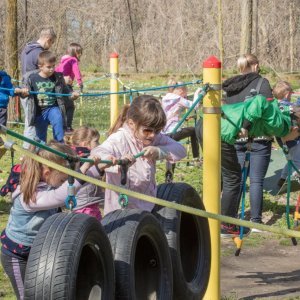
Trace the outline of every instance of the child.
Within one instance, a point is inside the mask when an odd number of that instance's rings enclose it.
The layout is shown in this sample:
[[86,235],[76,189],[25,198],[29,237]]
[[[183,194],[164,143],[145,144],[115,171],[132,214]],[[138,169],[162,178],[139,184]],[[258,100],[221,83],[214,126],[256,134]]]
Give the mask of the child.
[[[7,122],[7,109],[9,101],[9,97],[11,96],[12,97],[17,94],[26,94],[28,91],[24,88],[25,89],[15,88],[13,91],[13,86],[11,81],[11,77],[4,71],[0,71],[0,117],[0,124],[6,126]],[[6,89],[11,89],[9,90],[4,90]],[[3,89],[1,89],[1,88],[5,88]]]
[[[1,236],[2,247],[1,250],[1,261],[3,268],[10,279],[13,288],[18,299],[22,299],[24,288],[23,284],[24,280],[26,266],[31,246],[38,231],[46,219],[57,212],[57,208],[64,206],[64,202],[68,194],[68,182],[66,182],[68,175],[60,172],[38,162],[26,156],[22,161],[21,179],[20,184],[12,195],[13,204],[7,225]],[[38,155],[43,158],[54,162],[61,165],[66,166],[66,160],[52,153],[45,150],[39,150]],[[53,142],[49,144],[52,148],[70,155],[75,154],[69,146]],[[85,174],[91,165],[86,163],[80,167],[80,171]],[[76,192],[84,182],[80,180],[75,180],[74,185]]]
[[[99,203],[103,208],[104,200],[104,193],[101,187],[89,183],[85,183],[78,192],[76,197],[77,201],[77,205],[73,212],[80,213],[84,213],[96,217],[100,222],[101,218],[101,213],[99,207]],[[87,126],[82,126],[75,130],[72,136],[72,147],[80,157],[89,157],[92,149],[99,145],[99,140],[100,136],[99,132],[95,129]],[[98,169],[94,170],[94,167],[87,172],[87,174],[93,177],[100,178],[105,174]]]
[[[127,179],[126,188],[138,192],[148,195],[156,196],[156,184],[155,180],[156,160],[165,158],[171,162],[175,162],[186,156],[186,151],[184,147],[169,137],[159,132],[165,127],[166,121],[166,117],[159,101],[152,96],[147,95],[143,95],[135,98],[128,109],[126,120],[118,130],[110,135],[106,141],[91,151],[93,156],[100,156],[105,159],[112,155],[115,158],[127,158],[134,162],[133,156],[145,150],[144,156],[136,159],[136,162],[130,166],[127,172]],[[118,202],[119,194],[106,188],[105,195],[104,215],[121,207]],[[106,182],[115,185],[120,185],[121,175],[120,170],[120,166],[114,166],[106,169]],[[128,208],[138,208],[149,211],[153,210],[154,204],[136,199],[129,196]]]
[[[75,78],[82,92],[83,89],[83,84],[81,74],[79,67],[79,63],[82,52],[82,48],[79,44],[75,43],[71,43],[68,48],[67,54],[62,57],[59,65],[54,69],[58,72],[62,72],[64,76],[69,76],[72,82]],[[73,117],[75,109],[74,101],[71,99],[66,99],[65,103],[67,120],[67,125],[66,123],[67,128],[66,132],[69,133],[73,132],[72,125]],[[71,91],[73,91],[72,83],[67,84]]]
[[[288,82],[284,81],[281,81],[277,82],[273,89],[273,93],[274,97],[278,99],[279,104],[284,106],[288,106],[288,107],[293,105],[293,103],[291,103],[291,95],[293,91],[291,86]],[[300,168],[300,138],[299,136],[295,139],[290,141],[286,141],[285,143],[289,149],[289,153],[293,162],[298,169]],[[284,183],[285,181],[287,176],[288,168],[287,164],[286,164],[281,173],[281,177],[278,182],[277,184],[280,188]],[[280,138],[276,138],[277,141],[282,148],[283,143],[281,139]]]
[[[47,136],[47,129],[49,124],[51,124],[53,131],[53,138],[59,142],[63,142],[64,132],[64,119],[65,112],[64,101],[62,97],[54,95],[34,94],[35,95],[30,95],[28,104],[31,108],[28,118],[29,126],[35,125],[36,134],[39,139],[46,142]],[[25,80],[25,83],[30,90],[34,92],[42,92],[64,94],[69,92],[64,80],[62,74],[54,71],[56,59],[55,55],[49,51],[42,51],[39,55],[38,61],[39,67],[39,72],[30,74]],[[79,97],[79,93],[73,92],[71,98],[75,100]]]
[[[187,86],[179,86],[177,87],[170,87],[167,94],[162,98],[162,106],[166,114],[167,119],[167,123],[163,131],[165,133],[172,137],[174,140],[178,141],[188,137],[192,138],[191,139],[191,144],[193,156],[195,158],[199,157],[199,146],[195,131],[195,127],[191,127],[179,128],[177,132],[173,133],[174,128],[175,128],[179,121],[184,109],[192,107],[194,101],[196,100],[201,89],[199,89],[195,92],[193,102],[187,99]],[[167,163],[167,171],[166,176],[168,181],[171,181],[175,165],[171,165]],[[178,82],[174,79],[170,79],[167,85],[180,85],[184,82]],[[199,106],[197,105],[195,109]]]

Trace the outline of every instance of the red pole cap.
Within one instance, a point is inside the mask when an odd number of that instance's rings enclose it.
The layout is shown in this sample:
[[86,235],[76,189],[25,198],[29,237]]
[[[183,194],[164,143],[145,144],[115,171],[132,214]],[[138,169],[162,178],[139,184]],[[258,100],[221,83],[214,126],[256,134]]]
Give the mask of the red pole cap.
[[208,59],[203,62],[203,68],[221,68],[221,61],[220,61],[214,56],[210,56]]
[[110,54],[110,58],[118,58],[118,56],[119,56],[117,52],[114,52]]

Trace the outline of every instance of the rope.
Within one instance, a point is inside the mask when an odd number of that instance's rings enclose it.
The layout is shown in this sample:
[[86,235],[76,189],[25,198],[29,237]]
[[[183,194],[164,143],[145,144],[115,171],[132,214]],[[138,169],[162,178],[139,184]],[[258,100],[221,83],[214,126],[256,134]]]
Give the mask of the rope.
[[[65,173],[74,177],[98,186],[112,190],[119,193],[123,193],[135,198],[172,209],[174,209],[197,216],[202,217],[213,219],[222,222],[230,223],[235,224],[241,226],[252,228],[256,228],[261,230],[283,235],[300,238],[300,232],[288,229],[275,227],[251,222],[217,214],[179,204],[165,200],[160,199],[152,196],[146,195],[101,181],[96,179],[79,173],[57,164],[53,162],[47,160],[31,152],[24,149],[18,145],[14,144],[13,149],[41,163],[59,171]],[[6,140],[5,135],[1,134],[0,136],[5,142]]]
[[[166,89],[172,87],[176,87],[185,86],[193,84],[199,84],[203,81],[199,80],[196,80],[196,81],[184,83],[184,84],[175,85],[167,86],[154,87],[145,89],[135,90],[134,91],[138,93],[140,93],[150,91]],[[80,96],[83,97],[102,97],[112,95],[119,95],[128,94],[132,93],[133,90],[129,91],[112,92],[96,93],[81,93]],[[43,92],[29,91],[30,96],[31,95],[40,95],[38,94],[52,96],[65,97],[69,97],[73,95],[71,94],[56,93],[48,92]],[[0,90],[14,91],[14,89],[5,88],[0,86]]]

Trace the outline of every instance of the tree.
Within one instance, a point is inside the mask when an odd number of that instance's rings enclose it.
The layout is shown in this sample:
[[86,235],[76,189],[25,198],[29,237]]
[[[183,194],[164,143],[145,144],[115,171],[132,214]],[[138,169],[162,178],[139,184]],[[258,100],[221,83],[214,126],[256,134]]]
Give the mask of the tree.
[[252,43],[252,35],[253,5],[253,0],[245,0],[241,1],[241,31],[240,50],[240,54],[251,53]]

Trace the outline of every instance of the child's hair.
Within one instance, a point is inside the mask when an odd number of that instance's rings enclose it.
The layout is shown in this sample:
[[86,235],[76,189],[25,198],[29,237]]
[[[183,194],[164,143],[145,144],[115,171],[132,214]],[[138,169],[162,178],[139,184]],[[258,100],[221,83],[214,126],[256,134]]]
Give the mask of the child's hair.
[[171,93],[174,91],[175,87],[172,86],[177,85],[177,80],[174,78],[170,78],[167,83],[168,86],[171,86],[168,88],[168,92]]
[[[36,201],[35,196],[38,183],[41,181],[42,173],[42,164],[31,158],[25,156],[22,161],[20,183],[20,191],[23,195],[23,201],[28,205],[30,201],[34,202]],[[37,154],[39,156],[43,158],[64,166],[66,165],[66,160],[63,158],[46,150],[40,149]],[[77,154],[68,146],[54,141],[48,142],[48,146],[58,151],[66,153],[73,156]],[[30,149],[32,152],[36,152],[36,148],[33,146],[31,146]]]
[[287,93],[291,93],[292,92],[292,88],[290,84],[288,82],[284,81],[278,81],[273,88],[273,96],[278,99],[280,100],[284,99]]
[[[184,92],[186,92],[187,89],[185,85],[184,87],[182,84],[185,84],[183,83],[184,82],[178,81],[174,78],[170,78],[167,84],[169,84],[167,85],[171,87],[168,88],[168,92],[171,93],[182,94],[182,90]],[[175,85],[182,85],[182,86],[174,87]]]
[[72,137],[72,145],[75,146],[80,146],[80,143],[85,142],[88,144],[90,144],[92,140],[100,139],[100,135],[98,131],[94,128],[86,126],[82,126],[74,130]]
[[159,100],[153,96],[149,95],[142,95],[135,98],[132,102],[127,112],[127,120],[129,119],[133,120],[137,127],[144,126],[156,129],[157,131],[161,130],[165,127],[166,123],[166,116],[164,111]]
[[120,113],[118,117],[111,127],[110,128],[107,135],[109,136],[110,135],[115,132],[120,128],[122,127],[122,126],[125,122],[127,117],[127,113],[130,106],[129,104],[125,104],[122,108]]
[[47,63],[55,63],[56,61],[56,57],[54,53],[48,50],[47,50],[40,52],[40,53],[38,57],[38,63],[41,67],[42,66]]
[[70,56],[75,57],[79,59],[78,56],[78,54],[82,54],[83,49],[82,48],[80,44],[76,43],[70,43],[70,44],[67,51]]
[[258,58],[255,55],[251,54],[244,54],[238,58],[237,65],[238,68],[241,73],[244,73],[247,69],[251,68],[252,65],[259,64]]
[[56,37],[56,35],[54,31],[53,27],[46,27],[42,28],[42,29],[40,33],[40,37],[38,37],[42,39],[44,38],[48,38],[52,40],[50,41],[55,41]]

